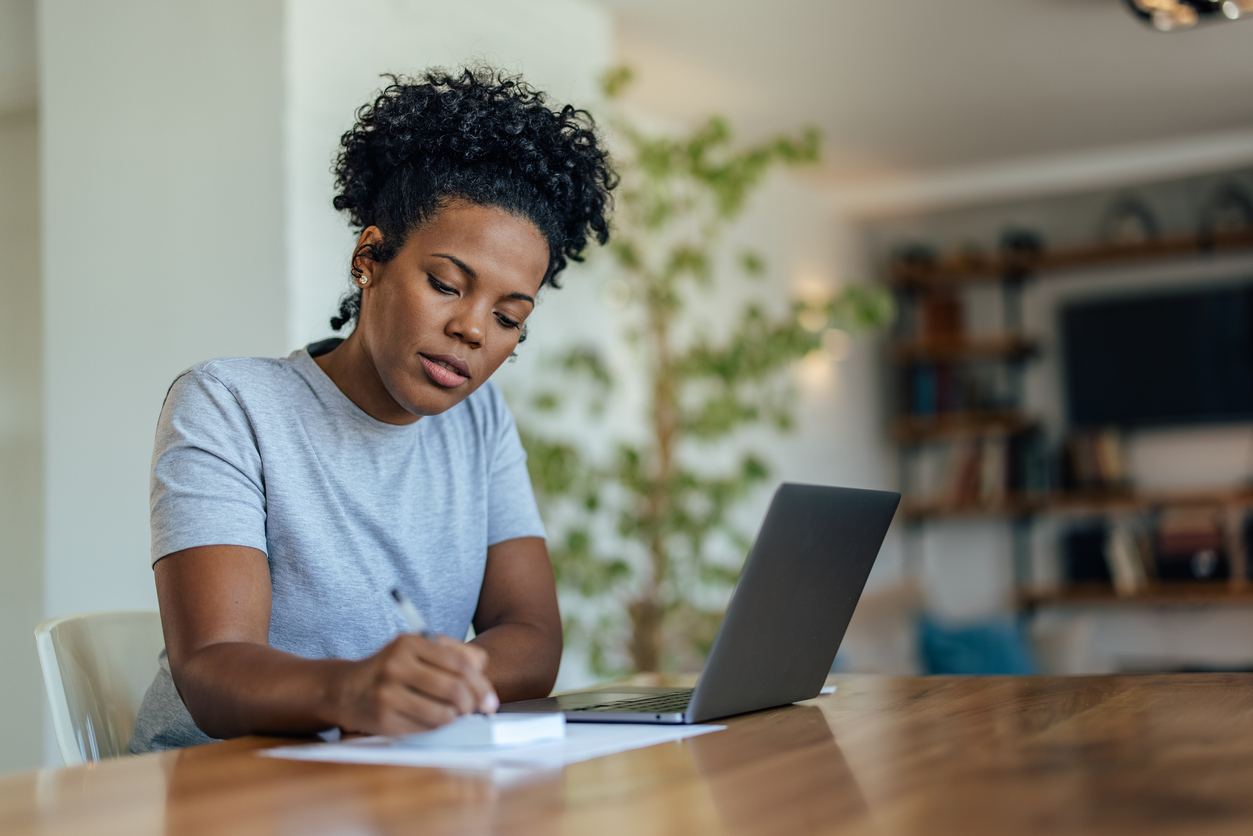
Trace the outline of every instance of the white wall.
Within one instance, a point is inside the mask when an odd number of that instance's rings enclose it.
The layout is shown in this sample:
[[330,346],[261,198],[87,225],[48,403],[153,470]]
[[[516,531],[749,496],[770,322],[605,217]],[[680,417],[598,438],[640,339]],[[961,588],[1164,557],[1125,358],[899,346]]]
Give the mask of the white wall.
[[51,614],[100,609],[156,606],[149,561],[148,472],[155,423],[166,389],[180,370],[212,355],[279,354],[285,347],[286,278],[283,236],[282,123],[282,8],[279,0],[224,0],[212,3],[123,0],[107,3],[43,0],[40,6],[43,208],[46,477],[45,487],[46,611]]
[[32,630],[42,617],[42,403],[38,181],[38,115],[30,108],[14,112],[0,112],[0,290],[8,316],[0,332],[0,671],[0,773],[39,765],[42,752],[40,717],[44,698]]

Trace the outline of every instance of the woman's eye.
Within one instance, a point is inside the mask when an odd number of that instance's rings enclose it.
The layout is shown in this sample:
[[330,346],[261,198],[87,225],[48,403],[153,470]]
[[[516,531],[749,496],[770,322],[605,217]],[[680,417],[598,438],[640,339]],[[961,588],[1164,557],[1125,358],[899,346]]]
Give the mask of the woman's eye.
[[455,288],[440,281],[433,276],[428,275],[428,281],[433,288],[439,292],[448,295],[455,295],[457,292]]
[[516,329],[520,327],[520,322],[498,313],[496,316],[501,325],[509,329]]

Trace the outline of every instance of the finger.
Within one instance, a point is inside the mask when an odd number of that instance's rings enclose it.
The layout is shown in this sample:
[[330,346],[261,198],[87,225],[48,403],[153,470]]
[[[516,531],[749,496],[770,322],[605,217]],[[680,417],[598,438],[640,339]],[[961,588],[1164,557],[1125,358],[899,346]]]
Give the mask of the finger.
[[460,713],[453,706],[415,691],[399,683],[395,683],[382,699],[383,707],[380,717],[380,733],[390,735],[407,734],[429,730],[452,722]]
[[474,695],[476,711],[486,714],[493,714],[499,708],[500,702],[492,684],[483,673],[476,671],[466,675],[465,680]]
[[492,685],[483,672],[488,658],[486,651],[480,647],[460,642],[442,635],[434,642],[424,642],[412,645],[412,650],[420,660],[454,675],[468,686],[472,693],[473,706],[469,711],[481,711],[485,713],[494,713],[500,703]]
[[447,637],[441,637],[466,657],[470,668],[462,670],[462,674],[475,692],[478,710],[487,714],[495,713],[501,703],[485,671],[488,655],[487,651],[478,645],[457,642]]
[[483,698],[476,687],[465,676],[436,667],[423,664],[415,671],[406,683],[415,692],[449,705],[460,714],[469,714],[477,711]]
[[430,639],[414,634],[399,636],[395,641],[397,648],[397,661],[415,669],[421,666],[431,666],[457,676],[464,676],[474,671],[478,667],[478,656],[465,653],[465,645],[445,637],[437,637]]
[[457,649],[445,647],[416,635],[407,635],[398,638],[386,651],[381,671],[385,681],[398,683],[415,692],[447,704],[458,713],[472,713],[479,708],[484,698],[479,681],[471,682],[467,678],[477,675]]

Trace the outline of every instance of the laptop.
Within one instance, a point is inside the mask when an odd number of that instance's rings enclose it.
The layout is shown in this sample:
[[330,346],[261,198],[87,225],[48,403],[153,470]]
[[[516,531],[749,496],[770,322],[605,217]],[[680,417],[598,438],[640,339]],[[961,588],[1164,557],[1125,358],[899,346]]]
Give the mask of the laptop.
[[898,504],[900,493],[784,483],[776,492],[694,689],[613,686],[502,705],[501,712],[562,712],[570,722],[608,722],[692,724],[818,697]]

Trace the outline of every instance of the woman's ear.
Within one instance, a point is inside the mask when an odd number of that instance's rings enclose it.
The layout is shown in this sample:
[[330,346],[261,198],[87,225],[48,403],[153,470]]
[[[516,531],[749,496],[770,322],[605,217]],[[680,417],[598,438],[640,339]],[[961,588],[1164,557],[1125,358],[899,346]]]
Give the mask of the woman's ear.
[[370,265],[358,262],[377,262],[379,248],[383,241],[383,236],[380,230],[375,226],[369,226],[360,233],[351,264],[355,276],[358,271],[364,272]]

